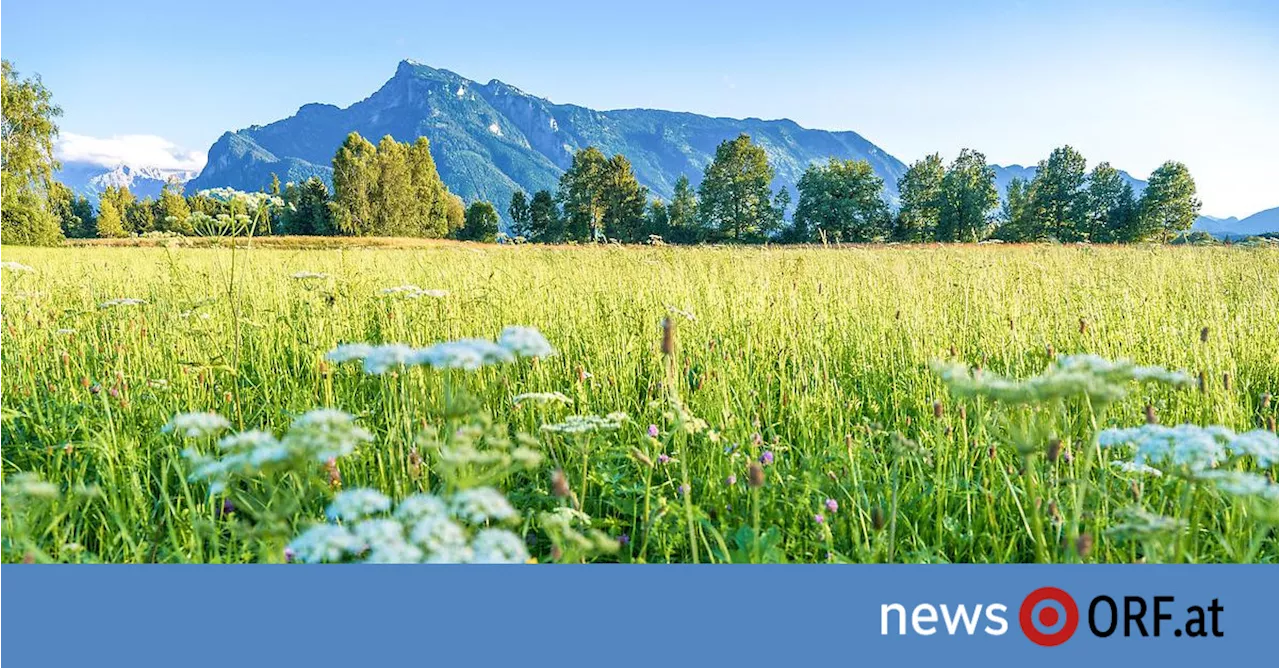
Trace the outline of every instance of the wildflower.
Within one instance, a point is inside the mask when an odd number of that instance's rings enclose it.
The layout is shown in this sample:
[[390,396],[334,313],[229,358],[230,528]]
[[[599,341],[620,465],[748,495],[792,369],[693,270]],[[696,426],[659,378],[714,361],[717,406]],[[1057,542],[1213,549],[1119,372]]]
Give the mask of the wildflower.
[[137,306],[146,304],[145,300],[133,298],[116,298],[100,303],[98,308],[107,309],[120,306]]
[[825,522],[825,518],[823,514],[818,513],[813,516],[814,521],[818,524],[822,524]]
[[385,296],[405,296],[413,298],[421,294],[423,290],[418,286],[410,284],[397,286],[383,289],[379,292]]
[[374,519],[361,522],[351,530],[360,543],[360,550],[366,563],[421,563],[424,553],[420,548],[406,541],[404,537],[404,528],[399,522],[387,519]]
[[317,280],[329,278],[329,274],[321,272],[300,271],[291,275],[292,279],[301,281],[312,280]]
[[831,514],[835,514],[838,510],[838,502],[833,498],[828,498],[825,503],[825,507]]
[[655,439],[658,438],[660,432],[658,426],[655,424],[649,424],[647,431],[648,436]]
[[224,417],[218,414],[210,412],[192,412],[176,414],[161,430],[165,433],[173,433],[186,438],[200,438],[210,436],[231,427],[230,422]]
[[390,499],[380,492],[372,489],[364,488],[356,488],[338,493],[326,511],[326,515],[332,520],[340,520],[353,521],[388,511],[391,505]]
[[512,399],[513,405],[519,405],[527,401],[539,403],[560,403],[567,404],[572,403],[571,399],[565,395],[559,392],[533,392],[519,394]]
[[363,360],[369,356],[373,351],[373,346],[365,343],[350,343],[339,345],[327,353],[323,358],[329,361],[340,363],[357,360]]
[[329,524],[319,524],[310,528],[290,542],[286,549],[294,554],[296,559],[303,563],[339,562],[349,555],[353,555],[359,551],[361,543],[350,531],[340,526]]
[[450,504],[450,510],[454,516],[474,524],[483,524],[490,521],[504,521],[515,517],[517,513],[507,500],[503,494],[489,487],[481,487],[461,491],[453,495]]
[[517,564],[524,563],[530,558],[523,540],[510,531],[495,529],[483,529],[476,534],[471,547],[474,554],[472,559],[473,563],[492,564]]
[[373,441],[373,436],[366,430],[355,424],[353,416],[335,409],[316,409],[304,414],[295,420],[289,431],[282,440],[284,444],[314,460],[324,462],[350,454],[359,444]]
[[1164,474],[1160,470],[1143,464],[1131,461],[1112,461],[1111,466],[1116,468],[1122,472],[1129,473],[1134,473],[1156,477],[1160,477]]
[[443,517],[447,515],[447,505],[440,497],[428,494],[415,494],[402,500],[397,506],[394,513],[395,518],[405,523],[410,524],[429,517]]
[[1269,467],[1280,461],[1280,440],[1274,432],[1259,429],[1240,434],[1229,440],[1227,447],[1235,456],[1252,456],[1259,466]]
[[759,463],[753,462],[748,466],[748,483],[749,487],[757,489],[763,487],[765,481],[763,469]]
[[484,339],[463,339],[455,341],[440,343],[417,351],[412,363],[428,365],[438,369],[460,369],[472,371],[489,365],[513,361],[513,355],[504,347]]
[[683,318],[691,322],[696,321],[696,315],[689,310],[679,308],[671,305],[667,305],[666,308],[672,314]]
[[617,539],[619,546],[627,546],[630,542],[630,538],[628,534],[624,533],[619,535]]
[[561,469],[556,469],[552,475],[552,492],[554,496],[561,498],[567,498],[570,494],[570,487],[565,475]]
[[1236,471],[1205,471],[1196,475],[1197,479],[1211,482],[1220,490],[1234,496],[1257,496],[1274,501],[1280,497],[1280,485],[1271,482],[1264,476],[1258,474]]
[[60,496],[60,488],[52,483],[45,481],[35,473],[21,472],[8,477],[3,486],[4,493],[20,497],[29,498],[55,499]]
[[4,261],[0,263],[0,269],[14,273],[33,273],[35,270],[31,267],[27,265],[12,261]]
[[1120,510],[1117,514],[1121,521],[1113,523],[1107,531],[1107,533],[1121,539],[1140,539],[1152,537],[1158,535],[1178,532],[1186,525],[1184,521],[1155,514],[1136,506],[1130,506]]
[[76,333],[76,330],[71,328],[63,328],[56,330],[56,333],[60,335],[71,335]]
[[542,425],[540,430],[549,432],[571,434],[587,433],[598,431],[613,431],[619,429],[628,418],[625,413],[615,412],[604,416],[588,415],[582,416],[578,415],[566,417],[562,422]]
[[507,326],[500,334],[497,340],[498,345],[519,357],[525,357],[540,358],[554,356],[556,351],[537,329],[531,327],[515,326]]
[[1034,403],[1071,396],[1086,395],[1096,401],[1105,403],[1123,398],[1127,393],[1125,384],[1131,382],[1158,382],[1176,386],[1186,386],[1194,382],[1189,375],[1152,366],[1138,366],[1127,360],[1111,361],[1096,355],[1061,355],[1040,375],[1019,382],[979,370],[972,370],[963,364],[938,362],[933,364],[933,369],[951,389],[954,393],[965,396],[986,396],[1001,402],[1017,404]]
[[434,553],[457,550],[467,545],[467,535],[463,528],[447,517],[442,515],[433,515],[424,517],[414,524],[410,532],[410,540],[425,549],[430,553]]
[[726,477],[725,482],[726,486],[732,486],[736,485],[737,479],[735,474],[731,474]]
[[759,462],[764,466],[772,465],[774,461],[774,456],[773,451],[767,450],[759,456]]
[[399,343],[394,343],[371,347],[363,359],[365,373],[376,375],[380,375],[395,367],[400,367],[415,363],[418,358],[418,351],[410,346]]
[[1134,462],[1140,464],[1156,463],[1184,467],[1192,471],[1199,471],[1212,468],[1226,459],[1229,451],[1238,447],[1238,454],[1250,454],[1260,458],[1258,463],[1275,461],[1277,449],[1276,437],[1265,432],[1238,435],[1229,429],[1219,426],[1202,427],[1195,425],[1179,425],[1171,428],[1153,423],[1139,427],[1124,429],[1108,429],[1099,433],[1098,442],[1101,447],[1113,447],[1132,444],[1135,449]]

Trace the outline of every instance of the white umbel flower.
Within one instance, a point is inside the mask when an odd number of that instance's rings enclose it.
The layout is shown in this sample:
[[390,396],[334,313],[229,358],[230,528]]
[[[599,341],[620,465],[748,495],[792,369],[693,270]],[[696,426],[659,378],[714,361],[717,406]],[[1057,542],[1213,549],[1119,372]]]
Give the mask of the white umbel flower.
[[186,438],[199,438],[212,436],[230,427],[230,422],[224,417],[216,413],[208,412],[191,412],[177,414],[161,429],[165,433],[173,433]]
[[474,524],[482,524],[492,521],[504,521],[515,517],[517,513],[501,492],[489,487],[479,487],[458,492],[451,498],[450,509],[455,517]]
[[521,564],[527,562],[529,558],[529,554],[523,540],[510,531],[498,529],[483,529],[477,533],[472,543],[473,556],[471,562],[485,564]]
[[497,341],[498,345],[520,357],[540,358],[554,356],[556,351],[541,333],[536,328],[520,326],[508,326],[501,332]]
[[308,529],[289,543],[288,548],[294,555],[295,560],[304,563],[336,563],[359,552],[363,546],[360,540],[348,530],[340,526],[329,524],[318,524]]
[[376,490],[365,488],[356,488],[339,492],[328,507],[326,511],[327,516],[332,520],[352,521],[361,519],[388,511],[391,506],[391,501],[387,496]]

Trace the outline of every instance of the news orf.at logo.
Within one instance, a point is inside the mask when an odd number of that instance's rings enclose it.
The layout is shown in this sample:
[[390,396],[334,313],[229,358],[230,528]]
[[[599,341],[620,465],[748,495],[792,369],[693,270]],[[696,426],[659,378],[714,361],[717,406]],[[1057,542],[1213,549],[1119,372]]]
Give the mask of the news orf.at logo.
[[1073,598],[1063,590],[1053,587],[1042,587],[1030,593],[1023,601],[1019,610],[1019,624],[1027,638],[1038,645],[1049,647],[1060,645],[1070,639],[1075,632],[1079,622],[1079,610]]

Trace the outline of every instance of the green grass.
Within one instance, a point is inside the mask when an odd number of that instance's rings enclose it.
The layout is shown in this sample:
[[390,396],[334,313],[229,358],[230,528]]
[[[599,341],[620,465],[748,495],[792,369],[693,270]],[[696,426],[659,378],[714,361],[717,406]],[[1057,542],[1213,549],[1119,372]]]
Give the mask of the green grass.
[[[63,489],[63,498],[30,508],[5,500],[5,561],[232,562],[281,558],[261,550],[252,527],[188,477],[182,442],[159,430],[177,411],[217,410],[239,427],[281,430],[307,409],[328,405],[353,413],[379,440],[339,464],[344,487],[373,486],[397,499],[425,488],[434,477],[414,472],[409,449],[418,427],[454,423],[439,414],[444,387],[463,389],[496,421],[538,436],[547,458],[538,471],[505,475],[498,484],[527,518],[561,503],[550,490],[556,461],[597,528],[630,540],[608,561],[993,562],[1081,559],[1068,543],[1072,516],[1094,540],[1084,560],[1278,561],[1273,515],[1244,500],[1191,486],[1174,476],[1137,479],[1082,456],[1093,438],[1088,413],[1076,403],[1046,409],[1044,418],[1073,457],[1022,459],[1008,442],[995,405],[951,398],[928,364],[953,356],[996,373],[1023,378],[1043,371],[1054,353],[1091,353],[1204,374],[1204,390],[1144,386],[1100,416],[1100,427],[1141,425],[1149,403],[1162,424],[1220,424],[1243,432],[1274,421],[1278,379],[1277,255],[1274,249],[1011,246],[811,249],[507,248],[443,244],[426,248],[321,250],[174,248],[5,248],[3,257],[38,270],[3,277],[3,473],[33,472]],[[537,326],[560,352],[553,358],[466,373],[411,369],[393,379],[322,361],[333,345],[350,341],[428,343],[465,337],[495,337],[505,325]],[[1194,522],[1177,552],[1107,534],[1118,509],[1131,505]],[[677,346],[669,376],[689,410],[711,428],[688,437],[673,435],[662,415],[669,382],[660,343],[669,306],[697,317],[674,316]],[[589,447],[537,429],[566,414],[629,413],[625,429],[592,438]],[[511,396],[530,391],[560,391],[575,400],[568,408],[512,407]],[[450,290],[447,299],[396,300],[380,296],[379,289],[407,283]],[[759,490],[747,487],[747,465],[769,449],[775,457]],[[293,521],[297,528],[323,518],[324,494],[305,498]],[[892,433],[915,440],[929,452],[928,461],[897,457]],[[528,518],[533,556],[549,561],[548,543]],[[297,270],[328,272],[332,278],[307,285],[289,277]],[[145,299],[144,306],[99,309],[100,302],[122,297]],[[97,485],[97,495],[76,497],[79,485]],[[651,422],[663,428],[657,441],[645,435]],[[1080,480],[1091,490],[1076,503]]]

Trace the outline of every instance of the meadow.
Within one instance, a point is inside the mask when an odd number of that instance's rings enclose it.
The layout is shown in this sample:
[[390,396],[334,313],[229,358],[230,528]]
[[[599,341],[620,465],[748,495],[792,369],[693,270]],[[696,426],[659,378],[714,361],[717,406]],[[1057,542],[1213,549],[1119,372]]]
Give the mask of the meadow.
[[[1014,245],[809,248],[546,247],[445,244],[410,248],[5,248],[2,306],[4,562],[172,562],[484,560],[646,562],[1277,562],[1275,395],[1280,394],[1276,250],[1272,248]],[[1187,375],[1104,365],[1103,359],[1158,366]],[[336,451],[304,450],[318,438],[342,441]],[[534,327],[556,352],[549,356],[530,329],[501,333],[509,326]],[[338,348],[360,343],[407,343],[403,348]]]

